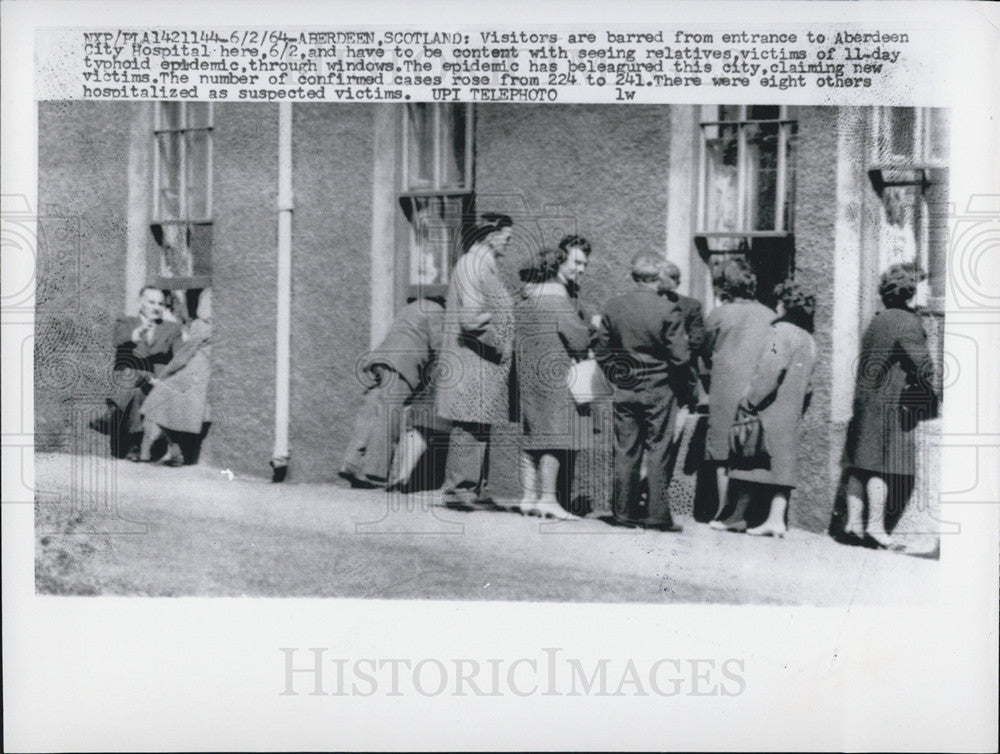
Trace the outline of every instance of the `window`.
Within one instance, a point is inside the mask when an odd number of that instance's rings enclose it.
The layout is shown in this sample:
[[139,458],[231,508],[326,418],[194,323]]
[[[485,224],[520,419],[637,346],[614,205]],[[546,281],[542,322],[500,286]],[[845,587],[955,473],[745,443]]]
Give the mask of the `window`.
[[203,287],[208,283],[192,279],[206,277],[209,273],[212,229],[212,104],[196,102],[158,102],[155,107],[154,128],[154,168],[151,230],[159,248],[159,273],[162,278],[182,278],[165,282],[164,286],[173,289]]
[[728,258],[735,255],[745,255],[758,273],[760,297],[767,302],[774,285],[792,272],[796,130],[795,109],[784,106],[751,105],[727,106],[704,108],[700,127],[700,155],[697,247],[714,277]]
[[869,176],[873,188],[881,200],[882,221],[879,227],[879,266],[881,270],[894,263],[916,261],[930,276],[931,289],[939,300],[944,294],[944,267],[945,241],[940,238],[941,228],[931,229],[928,201],[944,202],[949,142],[947,109],[933,108],[877,107],[872,110],[872,131]]
[[406,222],[402,233],[408,296],[445,295],[451,269],[462,250],[462,241],[474,218],[473,165],[473,109],[469,104],[411,103],[403,109],[399,202]]
[[946,164],[948,152],[948,110],[938,108],[878,107],[873,109],[873,152],[871,160],[874,165],[890,165],[932,167],[940,167]]

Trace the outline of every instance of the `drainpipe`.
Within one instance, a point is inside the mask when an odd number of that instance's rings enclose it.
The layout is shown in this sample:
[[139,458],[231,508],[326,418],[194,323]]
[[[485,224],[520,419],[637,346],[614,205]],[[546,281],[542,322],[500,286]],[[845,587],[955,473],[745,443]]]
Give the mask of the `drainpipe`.
[[289,460],[290,348],[291,260],[291,229],[293,206],[292,181],[292,106],[290,102],[279,103],[279,161],[278,216],[277,297],[275,418],[274,447],[270,464],[273,470],[272,481],[281,483],[287,477]]

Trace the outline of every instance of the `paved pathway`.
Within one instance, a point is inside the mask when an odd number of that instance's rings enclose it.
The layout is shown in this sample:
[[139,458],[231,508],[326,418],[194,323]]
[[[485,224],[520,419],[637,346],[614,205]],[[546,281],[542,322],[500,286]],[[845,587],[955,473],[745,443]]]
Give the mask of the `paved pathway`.
[[[593,519],[555,523],[504,512],[460,513],[441,508],[437,493],[403,496],[331,485],[274,484],[203,466],[172,469],[85,457],[38,454],[36,461],[39,530],[37,587],[42,591],[157,595],[234,595],[614,602],[676,602],[831,605],[921,602],[933,593],[939,567],[936,561],[839,545],[826,536],[793,529],[783,541],[713,531],[690,521],[680,535],[621,529]],[[82,487],[93,491],[82,497],[72,491]]]

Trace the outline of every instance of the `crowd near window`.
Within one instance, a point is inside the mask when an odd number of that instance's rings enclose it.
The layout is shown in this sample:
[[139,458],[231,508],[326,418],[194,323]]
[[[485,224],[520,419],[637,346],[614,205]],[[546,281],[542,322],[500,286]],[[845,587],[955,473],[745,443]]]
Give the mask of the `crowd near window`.
[[712,278],[717,278],[724,264],[734,257],[746,257],[762,281],[761,292],[769,291],[793,271],[792,245],[797,121],[794,108],[783,106],[746,105],[722,105],[704,109],[700,126],[700,154],[698,220],[698,236],[704,241]]

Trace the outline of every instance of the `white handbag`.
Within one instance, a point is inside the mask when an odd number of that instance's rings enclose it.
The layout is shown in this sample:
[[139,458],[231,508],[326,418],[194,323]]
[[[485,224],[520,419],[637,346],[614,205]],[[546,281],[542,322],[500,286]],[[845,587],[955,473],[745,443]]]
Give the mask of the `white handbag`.
[[596,359],[590,358],[573,364],[567,374],[568,387],[575,402],[579,405],[587,405],[596,399],[610,397],[613,393],[612,387],[608,382]]

